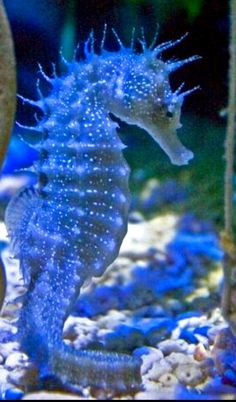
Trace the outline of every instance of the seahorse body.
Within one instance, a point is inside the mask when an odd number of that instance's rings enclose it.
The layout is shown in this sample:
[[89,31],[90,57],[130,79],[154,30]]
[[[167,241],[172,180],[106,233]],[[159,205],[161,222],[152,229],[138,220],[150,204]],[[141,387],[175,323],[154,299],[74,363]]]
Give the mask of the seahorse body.
[[138,54],[131,48],[124,48],[120,41],[121,51],[114,53],[104,51],[103,46],[100,55],[94,53],[92,35],[85,45],[85,60],[68,62],[66,74],[61,77],[48,78],[42,73],[52,87],[48,96],[37,101],[23,100],[43,110],[44,116],[33,129],[41,132],[41,139],[37,146],[39,153],[39,159],[34,168],[38,176],[38,186],[21,190],[11,201],[6,212],[6,222],[14,254],[19,259],[27,289],[20,315],[18,326],[18,335],[22,348],[38,366],[42,376],[52,373],[69,383],[113,389],[120,391],[138,388],[140,383],[140,360],[130,356],[96,351],[76,351],[64,344],[62,340],[63,325],[79,295],[81,287],[87,278],[102,275],[107,266],[114,261],[127,230],[130,195],[128,185],[129,169],[121,151],[124,147],[117,134],[116,125],[110,116],[109,112],[131,124],[136,124],[146,129],[159,143],[175,164],[185,164],[193,155],[178,141],[175,131],[179,124],[180,110],[185,93],[171,92],[168,73],[197,57],[173,63],[165,63],[157,58],[157,54],[176,43],[168,42],[153,49],[144,46],[143,53]]

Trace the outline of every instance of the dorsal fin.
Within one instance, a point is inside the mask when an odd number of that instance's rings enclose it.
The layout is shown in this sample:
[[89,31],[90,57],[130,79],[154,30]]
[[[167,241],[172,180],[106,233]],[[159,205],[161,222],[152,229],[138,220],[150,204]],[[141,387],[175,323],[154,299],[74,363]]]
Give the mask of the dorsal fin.
[[19,190],[9,203],[5,213],[5,221],[8,234],[10,238],[11,248],[14,257],[19,257],[20,247],[25,237],[25,235],[28,224],[33,212],[37,206],[39,201],[37,194],[37,190],[32,186],[30,187],[25,187]]

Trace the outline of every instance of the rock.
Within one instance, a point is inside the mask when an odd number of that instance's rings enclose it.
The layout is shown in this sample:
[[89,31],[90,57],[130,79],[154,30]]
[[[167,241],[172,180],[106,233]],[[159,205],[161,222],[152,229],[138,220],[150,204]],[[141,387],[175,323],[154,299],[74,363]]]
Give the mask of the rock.
[[[185,318],[180,318],[178,321],[178,326],[182,329],[187,327],[187,328],[191,327],[196,328],[194,327],[199,327],[205,323],[206,321],[206,317],[205,315],[201,316],[194,316],[196,312],[194,311],[192,311],[187,313],[186,316],[188,315],[189,316]],[[182,314],[182,317],[184,316],[184,314]]]
[[11,353],[7,358],[4,365],[8,370],[12,370],[23,366],[26,361],[28,361],[28,357],[23,353],[19,352],[13,352],[15,353]]
[[180,365],[190,364],[194,364],[194,360],[192,356],[186,355],[187,354],[173,352],[164,359],[170,364],[173,369],[175,369]]
[[147,372],[146,377],[149,381],[158,381],[160,377],[164,374],[167,374],[172,372],[172,368],[170,364],[163,358],[157,362],[154,362],[151,369]]
[[153,390],[149,391],[140,392],[136,394],[134,399],[137,400],[155,400],[157,399],[158,389],[157,390]]
[[134,211],[130,213],[129,218],[129,222],[135,224],[139,223],[144,221],[144,217],[143,216],[140,212],[136,211]]
[[170,310],[172,313],[177,314],[180,312],[182,312],[184,308],[184,304],[179,300],[172,298],[168,300],[166,300],[166,308]]
[[175,398],[175,387],[169,387],[171,388],[161,386],[157,386],[155,389],[147,390],[143,391],[145,392],[140,392],[137,394],[136,394],[134,399],[137,400],[174,400]]
[[195,360],[200,362],[205,360],[205,359],[209,357],[209,353],[206,349],[203,344],[199,343],[196,347],[194,351],[194,353],[193,355]]
[[102,329],[108,329],[108,328],[113,330],[117,325],[119,325],[127,320],[127,316],[122,312],[115,310],[110,310],[106,316],[100,318],[98,322],[97,321],[97,326]]
[[159,377],[159,381],[163,386],[168,387],[172,387],[176,385],[177,383],[178,385],[178,381],[176,377],[173,373],[167,373],[163,374],[163,375]]
[[2,365],[4,361],[4,359],[2,355],[0,355],[0,365]]
[[10,372],[9,371],[8,380],[9,382],[22,389],[30,387],[36,387],[38,383],[38,374],[37,369],[30,364],[29,363],[28,367],[19,367]]
[[180,383],[190,386],[194,387],[200,384],[205,380],[205,376],[200,367],[196,364],[179,364],[175,371],[175,374]]
[[5,391],[4,399],[9,400],[17,400],[22,399],[22,398],[24,394],[21,389],[15,388],[10,388]]
[[86,348],[91,342],[93,342],[96,337],[97,330],[96,325],[93,321],[85,317],[78,317],[70,316],[67,320],[64,329],[63,334],[65,341],[69,344],[73,344],[74,347],[78,349]]
[[166,312],[163,306],[159,305],[155,305],[151,306],[147,305],[149,306],[145,306],[141,307],[135,311],[135,316],[137,317],[146,318],[146,317],[155,319],[158,317],[164,317],[166,316]]
[[142,361],[141,372],[142,375],[146,374],[152,367],[154,363],[160,361],[162,358],[163,360],[163,353],[157,349],[150,347],[140,347],[142,348],[137,348],[133,353],[134,356],[141,357]]
[[[17,331],[16,327],[11,324],[12,323],[7,322],[1,318],[0,319],[0,332],[3,333],[1,332],[6,332],[7,334],[7,332],[15,334]],[[1,231],[1,226],[0,229]]]
[[188,330],[185,328],[184,328],[180,331],[179,338],[180,338],[184,340],[189,344],[198,344],[199,340],[198,340],[197,336],[194,335],[192,331]]
[[[178,218],[173,215],[160,216],[150,221],[143,221],[138,224],[134,224],[130,223],[128,229],[128,236],[126,236],[121,246],[120,254],[128,254],[132,250],[137,250],[141,253],[146,251],[150,246],[155,247],[156,245],[159,251],[164,250],[166,245],[172,240],[175,234],[175,226],[177,222]],[[165,230],[162,229],[165,227]]]
[[96,331],[96,328],[94,322],[88,318],[84,317],[81,318],[79,317],[70,316],[66,321],[64,328],[63,334],[65,338],[70,340],[73,341],[79,336],[82,334],[86,335],[91,333],[92,332]]
[[185,341],[180,339],[174,340],[168,339],[158,343],[158,347],[162,352],[164,355],[168,355],[172,353],[173,352],[180,353],[187,352],[188,348],[188,343]]
[[161,320],[163,321],[163,323],[151,328],[147,333],[146,335],[147,341],[150,345],[154,346],[159,345],[159,342],[169,337],[171,332],[168,323],[169,325],[169,321],[165,320]]
[[5,360],[10,354],[19,350],[19,344],[16,342],[10,342],[6,343],[0,343],[0,355],[2,355]]
[[104,338],[104,344],[106,349],[113,351],[123,352],[124,351],[131,351],[135,348],[137,348],[144,344],[143,343],[144,338],[143,335],[141,331],[133,327],[128,326],[123,324],[117,327],[115,332],[111,332],[106,334]]
[[8,370],[7,370],[2,366],[0,366],[0,371],[1,387],[4,383],[4,386],[8,381],[8,377],[9,373]]
[[81,397],[71,394],[59,393],[53,392],[49,392],[41,391],[43,392],[38,392],[30,393],[26,395],[21,399],[24,400],[81,400],[94,399],[92,398],[85,398]]

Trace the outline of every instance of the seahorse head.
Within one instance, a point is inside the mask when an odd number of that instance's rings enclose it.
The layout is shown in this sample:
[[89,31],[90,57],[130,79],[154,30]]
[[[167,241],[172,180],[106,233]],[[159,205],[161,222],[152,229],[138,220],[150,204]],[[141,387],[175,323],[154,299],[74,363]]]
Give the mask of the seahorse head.
[[197,55],[185,60],[170,62],[165,62],[157,58],[158,53],[167,47],[173,46],[175,42],[168,42],[159,46],[153,50],[145,48],[143,53],[139,54],[127,51],[120,60],[120,67],[117,76],[112,96],[111,107],[111,111],[125,122],[136,125],[148,132],[167,154],[173,164],[180,165],[187,164],[189,160],[193,158],[193,153],[183,146],[177,136],[176,130],[181,127],[180,121],[181,109],[184,97],[195,89],[180,93],[182,86],[172,93],[169,79],[170,73],[186,63],[195,60]]

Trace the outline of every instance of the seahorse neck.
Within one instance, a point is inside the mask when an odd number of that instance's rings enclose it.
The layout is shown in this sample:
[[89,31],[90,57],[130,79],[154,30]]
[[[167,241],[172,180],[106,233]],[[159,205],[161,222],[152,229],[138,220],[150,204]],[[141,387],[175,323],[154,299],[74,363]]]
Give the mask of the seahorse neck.
[[131,55],[128,51],[118,55],[110,52],[102,58],[96,56],[92,62],[82,67],[84,78],[84,86],[82,95],[83,96],[88,107],[88,100],[93,100],[93,106],[98,106],[105,111],[109,112],[113,112],[113,106],[114,102],[120,102],[124,94],[122,89],[124,78],[129,71],[132,70],[133,63],[135,62],[135,54]]

